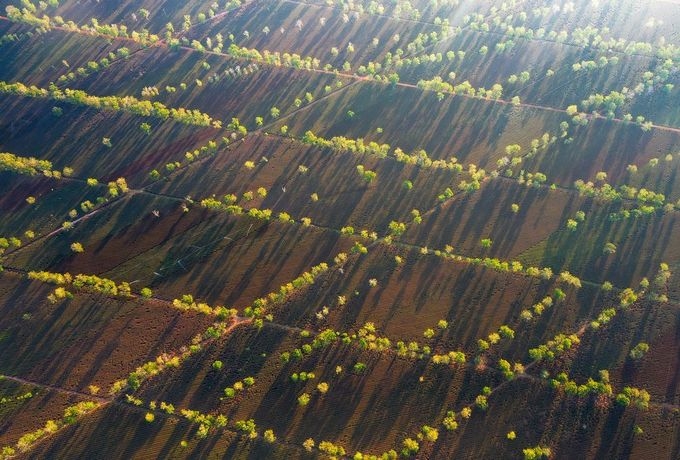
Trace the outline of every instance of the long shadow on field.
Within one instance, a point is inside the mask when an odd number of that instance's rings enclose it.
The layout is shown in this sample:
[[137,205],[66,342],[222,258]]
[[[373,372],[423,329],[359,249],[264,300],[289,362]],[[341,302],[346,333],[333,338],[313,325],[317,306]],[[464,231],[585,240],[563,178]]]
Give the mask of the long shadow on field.
[[[663,215],[658,212],[652,216],[632,217],[615,222],[610,219],[610,213],[620,208],[615,204],[611,206],[594,206],[584,222],[573,232],[564,229],[554,233],[548,238],[543,254],[542,265],[551,267],[556,271],[566,269],[582,278],[598,282],[609,280],[618,286],[627,286],[633,284],[636,278],[644,276],[653,277],[661,262],[675,263],[675,260],[668,260],[669,250],[677,245],[676,218],[675,214]],[[602,252],[606,242],[614,242],[617,247],[615,255],[607,255]]]
[[[234,401],[227,399],[222,403],[223,390],[246,377],[252,376],[259,380],[259,375],[267,361],[266,357],[275,352],[289,333],[285,330],[272,327],[265,327],[261,331],[237,329],[225,340],[217,342],[195,354],[169,375],[162,376],[151,380],[140,388],[139,395],[143,400],[156,400],[170,402],[183,408],[187,408],[210,414],[223,404],[227,404],[227,410],[225,414],[231,418],[243,398],[248,398],[248,389]],[[218,369],[213,366],[214,361],[222,361],[222,368]]]
[[596,172],[595,168],[601,168],[608,172],[610,180],[616,180],[624,173],[628,164],[635,163],[640,154],[646,151],[655,134],[641,132],[638,127],[625,126],[618,123],[598,119],[593,121],[587,127],[577,127],[573,134],[575,142],[567,145],[559,143],[553,148],[549,149],[546,154],[538,155],[536,160],[529,162],[557,183],[564,184],[571,184],[578,179],[586,180],[595,176]]
[[[355,347],[340,345],[296,364],[288,364],[277,377],[275,381],[261,400],[255,414],[255,420],[266,420],[276,433],[283,433],[288,440],[292,436],[302,441],[309,437],[316,439],[336,439],[339,433],[343,432],[354,414],[369,381],[368,373],[358,375],[352,372],[353,365],[359,359],[371,366],[370,362],[375,357],[369,357],[368,361],[359,357],[359,352]],[[327,394],[321,395],[302,382],[292,383],[290,376],[292,372],[297,370],[314,371],[317,377],[313,382],[326,381],[330,383],[330,389]],[[304,390],[312,396],[311,402],[305,408],[298,405],[297,398]],[[345,370],[339,375],[335,375],[335,365],[340,365]]]

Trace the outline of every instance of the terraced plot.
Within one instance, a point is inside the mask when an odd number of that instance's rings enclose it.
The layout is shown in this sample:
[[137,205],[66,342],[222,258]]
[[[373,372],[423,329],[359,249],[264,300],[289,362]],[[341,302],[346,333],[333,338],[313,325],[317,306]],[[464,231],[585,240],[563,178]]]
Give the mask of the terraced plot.
[[677,459],[680,455],[680,181],[677,176],[680,153],[680,4],[663,1],[624,0],[595,2],[420,0],[320,0],[140,1],[111,2],[0,0],[0,291],[0,458],[428,458]]

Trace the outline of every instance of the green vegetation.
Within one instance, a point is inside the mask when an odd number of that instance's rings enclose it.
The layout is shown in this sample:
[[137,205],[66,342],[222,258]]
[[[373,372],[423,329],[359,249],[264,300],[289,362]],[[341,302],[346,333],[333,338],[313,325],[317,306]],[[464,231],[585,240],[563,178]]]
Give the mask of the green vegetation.
[[[0,93],[26,97],[46,99],[63,102],[80,106],[85,106],[106,111],[122,111],[142,116],[158,118],[162,120],[170,119],[185,124],[199,126],[221,126],[221,122],[213,119],[208,115],[197,110],[193,110],[168,108],[159,102],[142,101],[130,96],[123,97],[111,96],[100,97],[88,94],[81,90],[66,89],[62,91],[54,86],[49,89],[39,88],[34,86],[28,87],[21,83],[8,83],[0,80]],[[103,144],[108,147],[112,146],[109,138],[103,138]]]
[[[367,459],[485,457],[494,432],[493,456],[555,459],[608,441],[608,452],[640,452],[641,441],[650,456],[669,456],[668,445],[647,442],[674,423],[672,402],[653,400],[659,388],[671,388],[673,372],[658,373],[658,362],[677,365],[668,355],[667,339],[675,336],[676,211],[680,210],[676,173],[679,158],[677,66],[680,48],[659,16],[676,18],[679,6],[669,3],[551,2],[370,1],[226,2],[144,5],[16,0],[6,7],[0,43],[3,79],[0,83],[0,181],[3,188],[0,266],[0,354],[8,376],[1,379],[0,411],[7,419],[9,442],[0,457],[53,455],[91,458],[102,454],[89,439],[93,432],[110,435],[109,456],[159,456],[159,450],[204,456],[291,457],[301,447],[315,457]],[[46,420],[69,405],[62,398],[89,400],[68,408],[62,420]],[[591,420],[607,420],[606,430],[587,430]],[[78,429],[51,436],[73,422]],[[584,427],[576,440],[570,427]],[[600,19],[582,26],[583,17]],[[83,417],[96,410],[107,416]]]
[[29,451],[34,444],[45,437],[55,433],[66,426],[76,423],[79,419],[99,408],[99,404],[94,402],[84,401],[68,407],[65,409],[63,417],[59,420],[47,420],[42,428],[36,430],[25,434],[20,437],[15,446],[4,446],[1,452],[2,458],[8,458],[13,456],[17,453],[24,453]]

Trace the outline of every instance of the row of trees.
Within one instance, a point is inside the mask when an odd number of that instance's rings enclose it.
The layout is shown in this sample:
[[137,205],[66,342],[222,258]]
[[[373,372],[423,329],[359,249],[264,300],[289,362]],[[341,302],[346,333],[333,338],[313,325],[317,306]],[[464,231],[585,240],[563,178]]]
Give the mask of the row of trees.
[[[353,13],[357,16],[362,15],[371,15],[388,16],[396,18],[415,20],[420,20],[425,10],[426,9],[419,10],[412,0],[392,0],[388,2],[380,2],[376,1],[366,2],[359,2],[351,0],[328,0],[325,4],[332,5],[346,13]],[[434,8],[446,6],[453,7],[459,5],[459,0],[437,0],[430,2]],[[448,24],[448,20],[436,16],[434,23],[441,26],[444,23]]]
[[479,88],[474,88],[467,80],[459,84],[455,85],[444,81],[439,75],[430,80],[419,80],[417,86],[421,89],[428,91],[434,91],[438,93],[438,99],[443,99],[445,93],[449,94],[462,95],[487,99],[500,100],[503,95],[503,88],[501,84],[497,83],[492,85],[491,89]]
[[[68,273],[55,273],[43,271],[31,271],[27,274],[29,279],[60,286],[59,292],[55,291],[58,299],[62,299],[68,297],[67,292],[62,287],[69,286],[81,291],[102,294],[106,296],[115,297],[129,298],[133,297],[129,282],[122,282],[119,284],[112,280],[94,275],[77,274],[75,277]],[[151,291],[146,287],[142,297],[151,297]]]
[[[448,160],[432,160],[425,150],[420,149],[409,154],[404,152],[401,148],[397,147],[392,150],[389,144],[381,144],[374,141],[366,142],[361,138],[353,139],[342,136],[335,136],[328,139],[316,135],[309,129],[299,140],[306,144],[315,146],[321,148],[326,148],[338,151],[343,151],[355,154],[364,154],[373,155],[379,158],[392,158],[399,162],[407,164],[416,165],[423,168],[440,169],[444,169],[459,173],[463,171],[463,166],[459,164],[457,158],[453,157]],[[475,165],[470,165],[468,169],[470,174],[479,174],[484,177],[484,169],[477,169]],[[406,189],[411,189],[413,184],[404,183]]]
[[34,176],[40,174],[53,176],[52,164],[50,161],[37,159],[33,157],[24,157],[6,152],[0,152],[0,172],[5,171],[10,171],[18,174]]
[[[215,211],[225,212],[229,214],[239,216],[244,214],[255,219],[266,221],[270,221],[273,216],[273,211],[270,209],[260,209],[253,207],[247,209],[235,204],[226,204],[224,200],[220,200],[214,197],[211,197],[200,200],[200,205],[205,208]],[[277,220],[283,223],[296,223],[287,212],[280,212],[277,217]],[[253,195],[245,195],[244,199],[248,201],[253,199]],[[304,221],[309,218],[302,218],[301,221]],[[306,226],[311,225],[311,220],[306,225]]]
[[[266,297],[256,299],[251,306],[244,308],[244,316],[251,317],[260,325],[263,318],[269,315],[270,309],[275,305],[283,303],[290,295],[311,285],[323,274],[327,272],[330,268],[327,263],[323,262],[316,265],[293,280],[281,286],[278,291],[272,292]],[[344,264],[342,261],[339,265]]]
[[20,395],[13,397],[6,397],[4,396],[0,398],[0,406],[10,403],[15,402],[23,401],[29,399],[30,399],[35,395],[31,392],[27,392]]
[[238,392],[242,392],[247,387],[252,387],[255,383],[255,379],[252,377],[247,377],[242,380],[235,382],[232,386],[224,388],[224,393],[227,398],[234,398]]
[[363,139],[352,139],[342,136],[338,136],[327,139],[317,136],[311,131],[307,131],[300,140],[304,143],[322,148],[328,148],[341,151],[347,151],[358,154],[366,154],[375,155],[381,158],[386,158],[390,150],[389,144],[380,144],[373,141],[365,143]]
[[35,34],[32,32],[27,32],[25,33],[12,33],[4,34],[0,36],[0,46],[10,43],[14,43],[31,37]]
[[237,315],[237,309],[229,309],[223,306],[218,306],[212,307],[206,303],[196,302],[191,294],[186,294],[178,299],[173,299],[172,303],[173,307],[183,311],[196,311],[203,314],[213,316],[220,320],[223,320]]
[[518,261],[507,261],[496,258],[480,258],[464,256],[453,252],[453,247],[449,246],[444,250],[426,250],[425,253],[434,255],[445,259],[488,268],[496,271],[508,273],[520,273],[530,277],[548,280],[553,277],[553,271],[548,267],[541,268],[532,266],[524,267],[522,263]]
[[179,411],[181,416],[192,423],[197,424],[198,426],[195,436],[200,439],[206,438],[210,432],[221,429],[227,426],[228,419],[225,415],[221,414],[216,415],[212,414],[204,414],[194,410],[184,409]]
[[[518,14],[506,15],[503,19],[499,16],[495,15],[489,19],[482,15],[477,15],[469,18],[469,24],[478,30],[491,31],[512,37],[553,41],[567,44],[584,48],[589,48],[605,52],[617,52],[629,55],[646,55],[666,59],[675,59],[680,58],[680,47],[674,44],[665,41],[655,44],[639,41],[629,41],[622,38],[602,37],[609,34],[609,28],[598,29],[590,25],[575,28],[569,32],[565,31],[547,31],[543,28],[533,29],[523,25],[529,15],[521,10]],[[538,17],[552,14],[561,14],[549,8],[543,9],[538,8],[533,11]],[[520,24],[512,24],[513,20]]]
[[544,361],[553,361],[563,354],[567,352],[580,343],[580,338],[577,334],[573,334],[566,335],[561,333],[556,335],[553,339],[547,342],[529,350],[529,356],[532,360],[537,362]]
[[613,202],[623,200],[633,200],[642,205],[651,205],[656,208],[662,208],[667,204],[673,205],[673,203],[666,203],[666,198],[664,194],[655,192],[644,188],[638,188],[626,185],[622,185],[617,188],[605,182],[600,185],[595,185],[592,181],[585,182],[580,179],[574,182],[574,186],[581,196],[595,198],[603,202]]
[[[207,436],[227,427],[229,420],[225,414],[210,414],[202,413],[196,410],[186,409],[180,409],[179,415],[191,423],[198,425],[195,435],[196,439],[205,439]],[[257,426],[252,418],[247,420],[238,420],[234,422],[233,426],[237,431],[247,435],[249,439],[254,439],[258,437]],[[275,442],[276,437],[271,429],[263,431],[263,437],[266,442],[271,443]],[[174,414],[175,410],[172,404],[161,402],[160,409],[167,414]],[[152,423],[155,419],[153,412],[148,412],[145,417],[147,422]],[[149,406],[151,410],[156,410],[158,406],[156,402],[151,402]],[[139,399],[132,404],[139,405],[137,402],[142,403]]]
[[[120,59],[125,59],[129,57],[130,53],[129,49],[125,47],[120,47],[115,52],[110,52],[107,56],[102,58],[98,61],[89,61],[84,67],[82,66],[74,70],[60,76],[57,80],[58,83],[65,83],[74,81],[79,77],[86,77],[95,73],[101,70],[106,69],[114,62]],[[62,61],[66,67],[70,67],[66,61]]]
[[135,42],[143,46],[157,45],[161,43],[159,37],[144,29],[137,31],[128,32],[127,26],[120,24],[100,24],[98,20],[94,18],[90,19],[90,24],[79,25],[72,21],[66,21],[60,16],[51,17],[43,13],[40,17],[36,8],[30,1],[22,0],[23,9],[12,5],[6,7],[7,16],[11,21],[29,25],[40,31],[48,31],[54,28],[61,28],[65,30],[79,33],[102,36],[108,38],[125,38]]
[[47,89],[34,86],[27,86],[20,82],[12,83],[0,81],[0,93],[36,98],[47,99],[108,111],[121,111],[131,113],[135,115],[158,118],[164,120],[170,119],[187,125],[221,127],[221,121],[215,120],[208,115],[197,110],[181,108],[169,108],[159,102],[153,102],[146,100],[139,100],[132,96],[97,96],[91,95],[82,90],[66,89],[62,91],[54,85]]
[[550,386],[555,389],[563,392],[568,395],[577,397],[583,399],[591,395],[595,397],[604,397],[610,399],[614,396],[613,388],[609,379],[609,372],[606,370],[599,370],[599,381],[589,377],[585,384],[579,384],[573,380],[571,380],[566,372],[562,372],[553,378],[548,380]]
[[[265,50],[261,52],[256,49],[250,49],[241,47],[233,42],[227,49],[227,54],[237,58],[245,59],[270,65],[280,67],[278,66],[288,67],[296,69],[312,70],[316,70],[320,68],[320,61],[316,58],[308,56],[301,56],[295,53],[286,53],[272,52]],[[328,71],[334,70],[326,65],[325,70]]]
[[[165,170],[167,173],[171,173],[180,168],[188,165],[198,160],[214,154],[217,152],[218,146],[218,140],[212,139],[200,147],[191,151],[186,151],[184,155],[184,160],[171,162],[165,165]],[[149,178],[155,181],[161,179],[161,174],[157,169],[153,169],[149,174]],[[228,138],[222,137],[222,145],[227,145],[232,141]]]
[[89,401],[84,401],[68,407],[65,409],[63,417],[58,420],[47,420],[43,427],[31,432],[22,435],[14,446],[3,446],[0,452],[0,458],[4,459],[13,457],[17,454],[27,452],[37,442],[48,435],[53,434],[64,427],[75,423],[81,418],[99,408],[100,404]]

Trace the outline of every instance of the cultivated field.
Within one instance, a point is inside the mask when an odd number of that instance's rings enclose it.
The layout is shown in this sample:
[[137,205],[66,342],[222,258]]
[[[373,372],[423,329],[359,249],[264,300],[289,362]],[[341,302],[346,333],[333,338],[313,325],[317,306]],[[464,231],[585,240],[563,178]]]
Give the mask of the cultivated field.
[[551,1],[547,0],[268,0],[180,1],[0,0],[0,459],[18,458],[483,459],[680,459],[680,25],[680,3],[662,0]]

